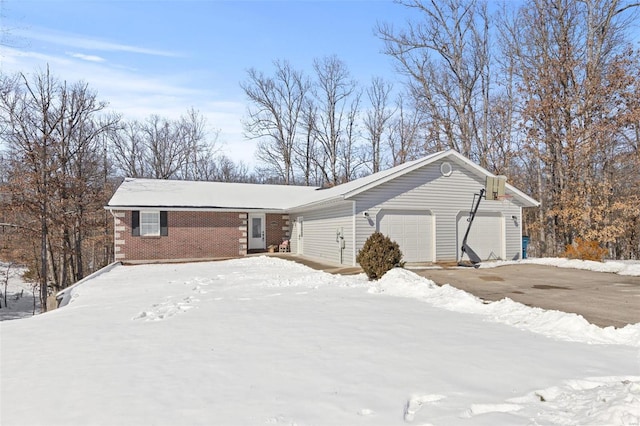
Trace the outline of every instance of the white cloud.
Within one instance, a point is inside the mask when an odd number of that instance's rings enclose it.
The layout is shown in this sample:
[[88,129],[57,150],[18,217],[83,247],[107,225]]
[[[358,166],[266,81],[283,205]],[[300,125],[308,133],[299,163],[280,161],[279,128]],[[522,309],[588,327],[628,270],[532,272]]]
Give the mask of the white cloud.
[[85,55],[68,52],[64,55],[54,55],[0,46],[0,59],[3,71],[9,73],[22,72],[28,75],[39,72],[49,66],[53,75],[68,82],[83,81],[89,84],[89,88],[96,91],[99,99],[109,103],[108,110],[115,111],[127,119],[144,119],[153,114],[171,118],[177,118],[186,113],[189,108],[197,109],[206,119],[212,135],[214,131],[220,130],[219,139],[222,152],[235,161],[241,160],[250,165],[255,163],[254,154],[256,141],[247,141],[243,136],[241,120],[245,112],[245,104],[242,99],[223,99],[213,90],[200,87],[189,78],[204,78],[197,72],[182,72],[170,74],[150,73],[105,61],[92,60]]
[[15,29],[16,36],[28,39],[42,41],[51,44],[82,49],[103,51],[135,53],[154,56],[175,57],[181,57],[180,53],[163,50],[154,49],[111,42],[76,34],[67,34],[49,30],[47,29],[40,28],[36,29],[26,30]]
[[[28,74],[35,73],[49,66],[52,74],[67,81],[86,81],[92,89],[97,91],[100,98],[128,110],[137,116],[141,113],[140,109],[146,110],[145,117],[157,109],[167,110],[168,104],[173,111],[179,105],[184,104],[199,109],[198,104],[212,98],[213,94],[209,91],[189,86],[189,82],[184,80],[183,75],[173,75],[151,74],[122,67],[115,67],[90,55],[69,54],[63,55],[51,55],[33,51],[19,50],[4,46],[0,51],[4,73],[21,72]],[[234,106],[233,101],[225,107]]]
[[68,55],[73,57],[76,58],[91,62],[105,62],[105,59],[99,56],[93,55],[89,55],[78,53],[71,52],[67,52]]
[[[170,118],[177,118],[186,113],[189,108],[197,109],[206,119],[212,135],[218,130],[222,152],[234,160],[253,164],[256,141],[244,139],[241,120],[245,112],[245,104],[240,92],[230,94],[226,86],[224,99],[210,83],[216,81],[211,70],[195,69],[186,64],[189,58],[180,60],[185,63],[181,70],[166,72],[176,64],[171,58],[186,58],[181,53],[167,50],[139,46],[41,27],[31,27],[27,29],[13,29],[13,35],[28,42],[19,48],[0,46],[0,65],[4,73],[22,72],[28,75],[49,68],[53,75],[68,82],[83,81],[89,84],[89,88],[96,91],[99,99],[109,103],[108,109],[120,114],[126,119],[144,119],[154,114]],[[165,69],[157,66],[145,68],[146,57],[168,58],[172,66]]]

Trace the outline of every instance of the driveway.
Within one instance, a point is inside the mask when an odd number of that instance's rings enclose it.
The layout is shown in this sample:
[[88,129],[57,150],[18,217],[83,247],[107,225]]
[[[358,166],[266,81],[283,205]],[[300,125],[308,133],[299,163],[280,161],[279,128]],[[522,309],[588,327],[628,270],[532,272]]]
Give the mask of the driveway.
[[506,297],[529,306],[580,314],[590,322],[602,327],[610,326],[619,327],[640,322],[640,277],[621,276],[616,274],[569,269],[538,265],[509,265],[496,268],[483,269],[465,268],[437,269],[417,269],[412,271],[441,285],[448,284],[473,294],[485,300],[496,301]]
[[[435,282],[439,285],[449,284],[472,294],[485,300],[496,301],[507,297],[528,306],[579,314],[591,323],[603,327],[611,326],[620,327],[640,322],[640,277],[622,276],[617,274],[587,271],[530,264],[526,265],[509,265],[496,268],[480,269],[455,267],[443,269],[408,269]],[[272,255],[301,263],[313,268],[339,274],[352,274],[361,273],[362,269],[358,267],[338,267],[325,264],[288,253],[271,254]]]

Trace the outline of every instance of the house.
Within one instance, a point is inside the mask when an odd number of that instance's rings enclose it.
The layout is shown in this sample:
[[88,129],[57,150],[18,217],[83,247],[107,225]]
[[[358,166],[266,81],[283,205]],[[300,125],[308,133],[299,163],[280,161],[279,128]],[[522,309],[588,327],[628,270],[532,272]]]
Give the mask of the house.
[[[399,243],[406,262],[443,262],[460,260],[460,248],[466,231],[474,197],[492,174],[455,151],[450,150],[437,153],[328,189],[292,186],[139,179],[125,179],[105,208],[115,217],[115,260],[202,259],[243,256],[252,251],[260,251],[289,239],[291,251],[296,254],[335,265],[356,265],[357,251],[374,231],[378,230]],[[481,260],[496,259],[520,259],[522,251],[522,208],[539,206],[538,202],[507,183],[504,197],[498,200],[482,200],[468,237],[468,246]]]

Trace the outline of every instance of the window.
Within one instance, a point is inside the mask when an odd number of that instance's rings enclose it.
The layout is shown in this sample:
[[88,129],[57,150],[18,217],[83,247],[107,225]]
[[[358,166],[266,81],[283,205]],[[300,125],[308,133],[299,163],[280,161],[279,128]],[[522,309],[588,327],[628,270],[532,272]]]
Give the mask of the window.
[[252,238],[261,238],[262,234],[262,218],[258,217],[254,218],[252,218]]
[[132,211],[132,236],[168,236],[168,228],[167,211]]
[[160,212],[158,211],[155,212],[151,211],[140,211],[140,236],[160,236]]

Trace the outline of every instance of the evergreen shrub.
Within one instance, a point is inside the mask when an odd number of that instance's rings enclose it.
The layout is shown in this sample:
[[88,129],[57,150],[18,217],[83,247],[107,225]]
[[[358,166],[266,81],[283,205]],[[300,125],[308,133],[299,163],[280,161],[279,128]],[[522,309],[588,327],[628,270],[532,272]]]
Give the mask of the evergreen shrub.
[[596,241],[585,240],[581,238],[576,238],[573,244],[567,245],[562,256],[571,259],[576,259],[598,261],[602,262],[605,257],[608,253],[607,249],[601,247],[599,243]]
[[379,232],[375,232],[368,238],[362,248],[359,252],[356,259],[370,280],[375,280],[380,278],[389,270],[397,266],[401,267],[405,264],[402,260],[402,253],[397,243],[386,236]]

